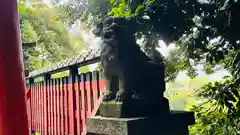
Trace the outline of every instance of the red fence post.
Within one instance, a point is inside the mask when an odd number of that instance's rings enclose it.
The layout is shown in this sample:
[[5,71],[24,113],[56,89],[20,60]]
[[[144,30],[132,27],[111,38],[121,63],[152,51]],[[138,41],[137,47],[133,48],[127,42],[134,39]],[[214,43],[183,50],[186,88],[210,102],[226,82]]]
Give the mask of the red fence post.
[[56,94],[57,108],[56,115],[57,113],[57,122],[56,120],[57,124],[57,135],[60,135],[61,134],[60,121],[60,80],[61,79],[57,78],[57,82],[56,85],[57,83],[56,88]]
[[36,131],[39,132],[39,116],[38,118],[39,114],[39,97],[38,93],[39,89],[39,82],[37,82],[36,85],[35,93],[36,95],[35,99],[36,105],[36,111],[35,115],[36,119],[35,117],[36,121]]
[[52,91],[53,93],[52,97],[53,95],[53,126],[54,134],[52,135],[56,135],[57,134],[56,125],[56,79],[51,80],[53,81],[52,89],[53,87]]
[[80,76],[81,80],[80,85],[81,99],[80,98],[81,102],[81,110],[80,108],[81,112],[81,123],[82,131],[85,131],[86,129],[86,125],[87,109],[87,96],[85,87],[86,75],[83,73],[81,73]]
[[99,71],[93,71],[92,74],[93,78],[92,76],[92,88],[93,92],[94,106],[94,110],[97,105],[97,102],[100,96],[99,85],[98,86],[99,76]]
[[69,94],[68,96],[69,98],[68,103],[69,109],[68,107],[69,111],[69,131],[70,135],[75,135],[76,131],[75,122],[76,121],[75,114],[76,107],[75,102],[76,104],[75,92],[74,87],[75,77],[78,73],[78,67],[76,66],[72,66],[74,67],[70,67],[69,70],[70,71],[68,85],[68,90]]
[[41,134],[45,135],[44,134],[44,102],[45,98],[44,93],[45,88],[44,87],[44,82],[43,80],[40,84],[41,87],[39,88],[41,88],[40,91],[41,105],[40,104],[41,110]]
[[46,79],[47,85],[47,98],[48,96],[47,101],[47,114],[48,118],[47,116],[48,126],[48,135],[52,134],[51,133],[51,91],[50,93],[51,87],[51,82],[50,84],[51,79],[47,80]]
[[54,135],[54,130],[53,115],[53,81],[51,78],[50,83],[50,90],[49,88],[50,96],[50,130],[51,128],[50,134],[53,135]]
[[30,100],[29,107],[30,108],[30,112],[28,116],[29,118],[30,116],[30,121],[29,126],[31,132],[33,129],[33,111],[32,113],[33,108],[32,107],[33,105],[32,100],[33,102],[32,98],[33,100],[32,95],[33,91],[32,91],[34,83],[34,78],[29,78],[29,86],[31,89],[31,94],[30,92],[31,95],[29,99]]
[[61,81],[60,84],[60,110],[61,114],[60,112],[61,120],[60,124],[61,122],[60,128],[61,126],[60,130],[61,128],[61,135],[62,135],[66,134],[63,132],[65,131],[64,128],[65,130],[64,124],[65,120],[64,122],[64,86],[63,88],[64,84],[63,86],[64,80],[64,78],[61,78],[60,81]]
[[92,82],[92,73],[91,72],[87,72],[86,75],[86,80],[85,84],[86,82],[85,86],[86,84],[87,99],[87,109],[88,107],[87,112],[87,117],[91,116],[91,115],[93,108],[93,95],[92,84],[91,86]]
[[64,90],[63,88],[64,94],[63,92],[64,97],[63,101],[64,99],[64,106],[63,104],[64,108],[64,128],[65,126],[64,134],[70,135],[69,134],[69,122],[68,115],[69,117],[68,108],[68,87],[67,89],[68,82],[68,78],[64,78],[64,83],[63,81],[64,88],[63,86]]
[[0,135],[28,135],[29,133],[28,129],[27,110],[25,97],[24,80],[24,76],[23,63],[21,55],[20,39],[19,16],[18,18],[17,1],[15,0],[0,0],[0,18],[2,18],[0,22],[0,64],[1,62],[0,71]]
[[32,86],[32,97],[31,95],[32,99],[31,97],[32,108],[31,112],[32,118],[32,130],[36,130],[35,127],[35,120],[36,122],[35,117],[36,119],[35,114],[35,106],[36,108],[35,101],[35,89],[36,91],[35,86],[36,88],[35,83],[33,83]]
[[81,106],[81,93],[79,87],[80,77],[78,74],[75,78],[74,89],[75,87],[75,91],[76,95],[75,93],[76,99],[76,114],[75,112],[76,116],[75,115],[76,119],[76,125],[77,133],[75,134],[80,135],[82,131],[81,128],[82,130],[81,125],[82,127],[81,123],[81,119],[80,114],[81,108],[80,110]]
[[44,124],[43,129],[44,127],[44,131],[43,135],[48,135],[49,133],[49,125],[50,127],[49,120],[49,81],[51,78],[51,74],[47,73],[45,74],[44,75],[44,88],[43,97],[44,95],[43,100],[44,113],[43,115],[44,119],[43,117]]

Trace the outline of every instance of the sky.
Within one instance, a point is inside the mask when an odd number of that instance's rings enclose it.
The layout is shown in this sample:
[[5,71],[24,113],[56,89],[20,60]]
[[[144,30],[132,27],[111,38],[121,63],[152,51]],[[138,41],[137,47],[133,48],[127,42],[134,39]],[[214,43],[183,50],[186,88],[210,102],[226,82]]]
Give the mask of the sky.
[[[223,77],[227,75],[229,75],[229,73],[228,73],[224,70],[220,70],[218,71],[213,74],[209,75],[205,74],[205,72],[203,70],[203,66],[201,65],[198,66],[198,70],[197,72],[199,77],[202,77],[212,79],[219,79],[217,78],[221,79]],[[167,57],[168,56],[170,51],[175,48],[175,45],[173,44],[168,45],[170,46],[166,46],[166,44],[164,42],[160,40],[159,42],[159,46],[158,51],[165,57]],[[185,72],[180,72],[178,78],[177,76],[177,80],[183,80],[188,79],[188,77]]]

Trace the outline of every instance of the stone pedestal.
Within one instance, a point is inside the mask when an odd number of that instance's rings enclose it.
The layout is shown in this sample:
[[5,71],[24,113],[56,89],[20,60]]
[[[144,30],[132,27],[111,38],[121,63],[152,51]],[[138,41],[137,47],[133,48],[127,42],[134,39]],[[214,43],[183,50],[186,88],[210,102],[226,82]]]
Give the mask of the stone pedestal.
[[117,102],[113,101],[109,102],[103,102],[100,104],[99,111],[99,115],[103,117],[125,118],[138,117],[143,117],[158,114],[160,115],[160,113],[163,115],[167,113],[169,113],[169,103],[167,99],[163,98],[156,103],[156,104],[140,101],[142,100],[131,99],[133,100],[122,102]]
[[194,124],[195,121],[193,112],[171,112],[171,113],[163,115],[158,115],[146,117],[126,118],[115,118],[96,116],[92,117],[87,120],[87,135],[189,135],[188,130],[188,126]]

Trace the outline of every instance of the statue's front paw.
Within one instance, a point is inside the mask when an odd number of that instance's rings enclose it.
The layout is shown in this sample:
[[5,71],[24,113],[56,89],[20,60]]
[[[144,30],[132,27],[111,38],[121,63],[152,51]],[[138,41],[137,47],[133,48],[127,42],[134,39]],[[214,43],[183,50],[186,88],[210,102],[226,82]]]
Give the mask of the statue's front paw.
[[116,95],[115,101],[120,102],[124,100],[125,96],[124,97],[124,92],[122,91],[118,91]]
[[114,94],[111,92],[104,92],[103,97],[103,101],[109,101],[114,99]]

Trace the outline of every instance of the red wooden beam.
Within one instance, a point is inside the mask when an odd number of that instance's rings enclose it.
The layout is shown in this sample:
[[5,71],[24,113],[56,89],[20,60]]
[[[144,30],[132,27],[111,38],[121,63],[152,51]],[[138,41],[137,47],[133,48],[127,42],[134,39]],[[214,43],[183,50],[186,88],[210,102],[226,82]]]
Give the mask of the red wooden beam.
[[0,24],[0,135],[29,135],[27,116],[25,97],[24,82],[24,72],[22,59],[21,54],[20,39],[20,35],[19,20],[17,6],[17,0],[0,0],[0,19],[1,17]]

